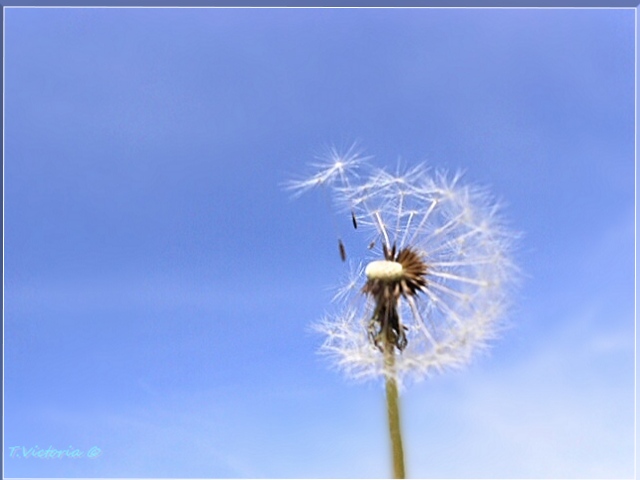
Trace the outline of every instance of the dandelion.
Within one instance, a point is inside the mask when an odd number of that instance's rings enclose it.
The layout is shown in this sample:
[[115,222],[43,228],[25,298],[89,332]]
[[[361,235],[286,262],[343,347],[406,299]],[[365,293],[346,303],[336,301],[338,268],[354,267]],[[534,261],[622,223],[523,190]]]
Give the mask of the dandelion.
[[[335,149],[319,166],[320,170],[308,179],[291,182],[290,188],[298,193],[317,186],[331,193],[342,210],[351,214],[353,226],[366,235],[363,251],[365,267],[357,269],[336,297],[341,307],[315,326],[325,338],[320,350],[351,378],[361,380],[381,378],[385,381],[395,477],[405,477],[398,403],[398,387],[450,368],[458,368],[467,364],[476,352],[483,350],[501,330],[515,271],[510,255],[514,235],[503,226],[498,207],[484,189],[462,184],[461,174],[449,175],[443,172],[430,173],[423,165],[402,169],[398,167],[394,173],[370,167],[364,157],[352,147],[342,156]],[[341,257],[345,255],[343,241],[339,240]]]

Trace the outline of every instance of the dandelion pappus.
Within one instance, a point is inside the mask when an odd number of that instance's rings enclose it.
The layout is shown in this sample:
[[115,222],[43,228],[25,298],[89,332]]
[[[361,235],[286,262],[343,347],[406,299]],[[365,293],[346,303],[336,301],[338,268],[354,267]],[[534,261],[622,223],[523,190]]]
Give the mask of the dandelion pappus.
[[[350,150],[343,156],[334,153],[311,179],[295,183],[292,188],[302,191],[321,184],[324,190],[330,190],[343,211],[350,212],[353,228],[376,239],[369,244],[360,274],[352,283],[362,287],[347,289],[351,296],[343,309],[317,325],[317,329],[328,336],[320,351],[333,357],[346,373],[357,378],[422,377],[446,367],[463,365],[496,334],[508,305],[507,291],[517,271],[511,260],[511,246],[514,236],[502,223],[496,206],[484,190],[461,184],[461,174],[450,175],[437,171],[432,174],[423,165],[390,171],[367,166],[361,157]],[[338,246],[341,259],[346,260],[345,246],[339,236]],[[374,249],[378,240],[381,244],[380,252]]]

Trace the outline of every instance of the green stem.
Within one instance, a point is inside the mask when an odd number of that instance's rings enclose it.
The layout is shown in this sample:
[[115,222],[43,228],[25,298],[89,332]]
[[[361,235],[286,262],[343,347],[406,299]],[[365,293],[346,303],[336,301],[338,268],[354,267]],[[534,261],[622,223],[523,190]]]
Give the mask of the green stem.
[[394,369],[395,361],[393,347],[391,344],[385,350],[385,360],[390,372],[386,380],[386,391],[387,405],[388,421],[392,450],[394,478],[405,479],[405,473],[404,456],[400,423],[399,402],[398,389]]

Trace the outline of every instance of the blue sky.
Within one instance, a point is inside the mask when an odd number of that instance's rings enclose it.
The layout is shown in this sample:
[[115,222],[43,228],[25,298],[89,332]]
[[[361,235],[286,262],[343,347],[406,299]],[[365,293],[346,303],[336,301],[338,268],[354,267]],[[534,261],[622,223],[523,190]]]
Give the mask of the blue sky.
[[[330,308],[330,298],[346,271],[338,256],[332,217],[321,195],[308,195],[294,201],[281,187],[328,145],[347,146],[357,140],[378,166],[419,163],[464,172],[467,182],[488,186],[503,203],[512,228],[523,233],[515,256],[524,274],[508,330],[494,348],[467,369],[427,380],[406,390],[402,396],[408,474],[413,477],[520,478],[628,478],[634,475],[634,10],[380,9],[5,9],[4,470],[6,477],[384,477],[390,474],[383,389],[377,384],[353,385],[313,353],[321,341],[308,328]],[[102,449],[97,459],[10,458],[9,446]],[[339,228],[348,229],[350,218],[338,218]]]

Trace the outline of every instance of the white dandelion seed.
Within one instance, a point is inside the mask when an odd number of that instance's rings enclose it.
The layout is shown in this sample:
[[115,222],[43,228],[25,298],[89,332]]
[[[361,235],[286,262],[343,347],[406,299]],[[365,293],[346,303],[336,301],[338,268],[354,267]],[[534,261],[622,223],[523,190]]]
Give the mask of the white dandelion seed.
[[[297,194],[323,184],[346,211],[351,211],[354,227],[368,234],[367,241],[377,246],[372,249],[363,249],[368,259],[336,297],[340,308],[315,326],[326,337],[320,350],[352,379],[395,378],[400,384],[408,380],[414,381],[444,370],[464,366],[498,334],[502,326],[516,269],[510,259],[514,235],[503,225],[498,208],[484,189],[462,184],[461,173],[450,176],[443,172],[430,173],[422,164],[393,173],[367,166],[365,157],[353,147],[342,156],[334,148],[319,166],[319,171],[309,178],[292,182],[289,186]],[[368,174],[359,173],[368,168]]]
[[311,177],[291,181],[286,183],[286,188],[293,191],[295,196],[297,196],[313,188],[320,186],[332,187],[338,184],[349,186],[349,180],[356,176],[358,168],[371,157],[363,156],[356,143],[353,143],[344,153],[340,153],[335,147],[330,147],[325,154],[316,158],[317,162],[310,165],[317,171]]

